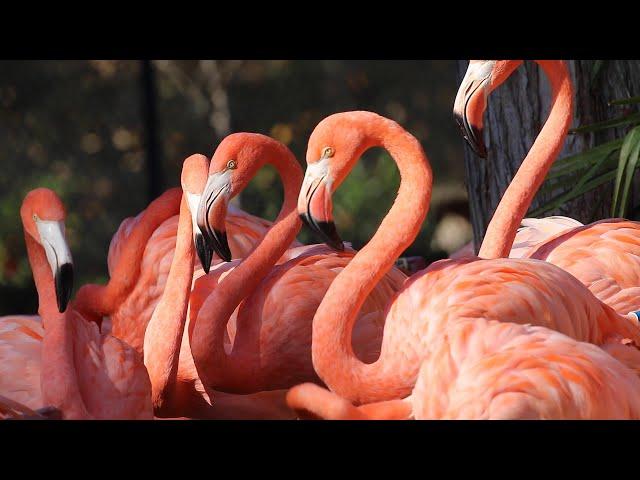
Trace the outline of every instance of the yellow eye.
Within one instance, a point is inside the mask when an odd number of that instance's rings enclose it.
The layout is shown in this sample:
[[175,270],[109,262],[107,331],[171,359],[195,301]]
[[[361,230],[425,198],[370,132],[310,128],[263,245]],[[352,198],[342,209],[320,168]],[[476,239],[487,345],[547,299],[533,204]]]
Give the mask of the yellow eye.
[[334,154],[334,149],[331,147],[325,147],[322,151],[322,158],[329,158],[333,156]]
[[237,167],[237,162],[234,160],[229,160],[227,164],[227,169],[236,169]]

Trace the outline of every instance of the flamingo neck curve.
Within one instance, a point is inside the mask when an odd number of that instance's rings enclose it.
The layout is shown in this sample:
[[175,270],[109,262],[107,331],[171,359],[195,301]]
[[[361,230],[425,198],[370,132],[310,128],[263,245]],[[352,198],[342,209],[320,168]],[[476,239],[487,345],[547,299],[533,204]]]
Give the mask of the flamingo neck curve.
[[254,292],[260,283],[294,240],[301,227],[297,211],[297,199],[303,176],[301,167],[294,156],[286,147],[280,145],[269,151],[270,155],[265,162],[274,166],[284,184],[284,201],[278,216],[261,241],[247,257],[219,283],[200,308],[190,334],[191,352],[200,378],[207,387],[222,389],[230,393],[249,393],[262,390],[269,366],[260,363],[259,341],[261,325],[259,321],[238,323],[235,339],[230,353],[225,352],[224,341],[227,324],[234,311],[242,301]]
[[574,91],[567,65],[564,61],[536,60],[550,81],[552,93],[552,107],[547,120],[535,141],[505,192],[487,228],[478,256],[486,259],[507,258],[510,253],[517,231],[537,192],[544,181],[548,172],[561,150],[573,119],[573,103]]
[[138,279],[146,245],[148,241],[158,227],[166,220],[179,213],[182,192],[181,188],[173,188],[166,191],[148,205],[139,221],[134,227],[130,235],[124,240],[125,244],[117,264],[111,273],[109,281],[106,285],[88,284],[81,287],[78,291],[75,301],[75,308],[85,316],[99,323],[102,317],[112,315],[125,300],[135,286]]
[[192,220],[185,196],[183,194],[181,204],[174,254],[165,286],[161,297],[146,328],[144,339],[144,362],[150,377],[152,389],[152,403],[156,412],[162,409],[169,400],[177,379],[179,356],[186,319],[194,266],[194,253]]
[[38,312],[41,317],[44,329],[41,356],[41,373],[40,377],[42,397],[45,405],[57,408],[63,412],[64,418],[73,419],[90,418],[83,401],[77,379],[77,373],[74,362],[74,331],[71,319],[73,303],[69,304],[65,313],[59,313],[57,305],[53,275],[48,264],[44,250],[25,230],[25,239],[29,261],[38,293],[39,303]]
[[[432,192],[432,171],[427,157],[419,142],[394,122],[381,118],[377,122],[363,122],[362,126],[373,142],[366,147],[380,146],[387,150],[397,164],[400,174],[400,185],[395,202],[372,238],[337,276],[326,293],[313,319],[312,354],[314,368],[320,377],[332,391],[355,402],[370,398],[376,401],[382,384],[390,388],[386,393],[391,392],[396,381],[397,373],[389,365],[383,338],[382,352],[376,363],[364,364],[354,353],[352,347],[352,331],[359,311],[366,298],[380,280],[392,267],[395,261],[417,236],[428,211]],[[379,400],[387,400],[385,395]]]

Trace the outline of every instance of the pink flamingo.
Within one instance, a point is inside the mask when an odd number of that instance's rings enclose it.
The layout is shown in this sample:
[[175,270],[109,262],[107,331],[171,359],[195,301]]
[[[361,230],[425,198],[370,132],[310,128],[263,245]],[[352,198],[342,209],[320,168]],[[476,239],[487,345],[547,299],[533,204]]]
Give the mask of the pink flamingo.
[[314,384],[304,384],[291,389],[287,396],[288,405],[302,418],[343,419],[565,419],[640,419],[640,379],[635,373],[601,349],[591,344],[577,341],[552,329],[479,319],[454,322],[432,343],[420,369],[412,394],[405,399],[380,402],[355,407],[345,399]]
[[[176,245],[176,236],[182,190],[177,187],[166,191],[136,217],[125,219],[112,239],[109,249],[108,260],[110,279],[106,285],[89,284],[80,288],[76,296],[75,307],[86,317],[100,323],[103,317],[109,317],[108,327],[103,329],[126,342],[142,354],[145,330],[163,292]],[[271,223],[234,208],[227,219],[231,251],[240,258],[246,256],[269,228]],[[212,256],[206,248],[199,250],[200,264],[194,265],[194,279],[204,275],[203,266],[210,267]],[[202,241],[201,235],[195,226],[194,242]],[[219,263],[221,259],[216,259],[213,263]]]
[[148,323],[144,337],[144,362],[147,367],[152,387],[152,401],[156,415],[163,417],[230,418],[291,418],[284,402],[284,392],[261,392],[255,395],[243,396],[204,391],[193,362],[185,329],[194,271],[194,242],[198,249],[204,248],[204,244],[194,239],[195,213],[207,180],[209,161],[205,156],[196,154],[191,156],[184,161],[182,173],[182,198],[173,257],[162,295]]
[[[573,87],[567,66],[563,61],[537,60],[549,80],[553,96],[551,112],[544,126],[498,205],[489,225],[479,253],[481,258],[498,258],[516,254],[549,262],[569,272],[581,281],[594,295],[623,315],[640,308],[640,223],[621,219],[608,219],[582,226],[578,225],[549,231],[546,240],[542,234],[533,245],[518,252],[511,249],[519,225],[554,161],[560,152],[573,118]],[[465,137],[478,154],[485,155],[486,151],[482,139],[482,118],[489,94],[501,85],[522,62],[521,60],[485,61],[472,61],[458,92],[454,110]]]
[[308,217],[311,225],[325,236],[338,238],[331,217],[331,194],[341,183],[364,151],[375,146],[385,147],[397,163],[402,178],[396,201],[371,240],[335,278],[325,295],[313,319],[312,356],[315,370],[326,385],[339,396],[357,404],[403,399],[410,395],[416,383],[420,366],[427,356],[432,346],[452,323],[482,319],[521,324],[529,323],[558,331],[579,341],[610,347],[612,354],[640,373],[639,351],[631,343],[640,344],[640,329],[597,299],[573,276],[549,263],[531,259],[505,259],[487,260],[476,258],[438,261],[410,278],[386,308],[384,330],[380,357],[367,365],[353,354],[351,338],[354,321],[363,301],[400,254],[415,238],[428,210],[432,185],[431,170],[426,156],[418,141],[395,122],[370,112],[347,112],[329,116],[316,127],[310,138],[307,153],[308,166],[299,202],[299,213]]
[[[262,241],[249,256],[228,266],[215,269],[208,275],[197,280],[192,294],[190,330],[191,352],[200,377],[206,389],[213,388],[233,393],[242,393],[287,388],[302,381],[319,381],[311,361],[311,320],[327,289],[335,277],[353,258],[353,251],[333,252],[323,245],[314,245],[287,250],[302,225],[295,208],[303,177],[301,168],[293,154],[282,144],[264,135],[248,133],[238,133],[226,137],[217,148],[211,161],[207,186],[202,194],[197,223],[223,259],[230,259],[225,232],[225,218],[228,200],[241,191],[265,162],[274,166],[284,182],[284,202],[277,220]],[[357,323],[352,347],[367,361],[378,354],[382,329],[382,314],[384,306],[407,277],[396,269],[392,269],[379,283],[367,300]],[[289,261],[275,266],[275,261],[284,255]],[[228,336],[230,344],[227,349],[225,343]],[[336,248],[345,249],[341,242]]]
[[0,394],[33,410],[45,405],[53,407],[66,419],[111,418],[153,418],[149,377],[139,354],[125,343],[112,336],[101,334],[96,324],[85,320],[71,307],[67,308],[72,286],[73,273],[71,255],[64,236],[65,210],[59,198],[50,190],[42,188],[31,191],[26,197],[20,211],[24,228],[28,254],[39,296],[39,312],[41,321],[36,317],[6,317],[0,324]]

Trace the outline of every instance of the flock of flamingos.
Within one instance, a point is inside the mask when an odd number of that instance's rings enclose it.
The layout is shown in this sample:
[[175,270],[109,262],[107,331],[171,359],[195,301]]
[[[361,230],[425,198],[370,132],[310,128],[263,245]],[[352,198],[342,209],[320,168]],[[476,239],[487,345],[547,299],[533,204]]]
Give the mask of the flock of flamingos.
[[[612,218],[585,226],[570,218],[524,219],[531,202],[563,145],[572,120],[574,90],[564,61],[537,61],[550,81],[553,98],[548,119],[497,207],[477,257],[466,249],[407,277],[394,262],[415,239],[429,209],[433,179],[429,160],[419,142],[396,122],[367,111],[337,113],[322,120],[309,137],[305,173],[288,147],[269,137],[253,133],[232,133],[220,143],[211,159],[195,153],[183,162],[180,188],[169,189],[134,218],[125,219],[111,241],[108,256],[110,279],[106,285],[84,285],[71,300],[74,267],[65,236],[65,209],[55,192],[40,187],[28,193],[20,210],[28,253],[39,297],[39,316],[8,316],[0,319],[0,417],[23,419],[141,419],[168,418],[279,419],[640,419],[640,223]],[[402,178],[395,202],[368,244],[357,252],[341,241],[332,218],[332,195],[367,148],[384,147],[396,162]],[[454,112],[465,137],[480,157],[487,153],[482,141],[482,119],[488,97],[523,61],[471,61],[455,101]],[[274,165],[284,184],[284,202],[273,224],[228,205],[264,164]],[[295,240],[304,221],[325,243],[305,246]]]

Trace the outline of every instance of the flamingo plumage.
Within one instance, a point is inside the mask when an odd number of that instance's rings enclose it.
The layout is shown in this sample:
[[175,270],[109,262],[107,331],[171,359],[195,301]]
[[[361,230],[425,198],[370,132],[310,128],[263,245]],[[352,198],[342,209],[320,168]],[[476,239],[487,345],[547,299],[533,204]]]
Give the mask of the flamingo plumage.
[[300,418],[343,420],[470,419],[640,419],[640,377],[602,349],[592,344],[578,341],[549,328],[481,319],[474,320],[454,322],[432,342],[418,373],[411,395],[401,400],[382,401],[357,407],[347,400],[314,384],[304,384],[291,389],[287,396],[287,402]]
[[[262,241],[249,256],[226,267],[219,267],[196,281],[192,295],[190,333],[191,348],[195,364],[205,387],[236,393],[287,388],[302,381],[319,381],[311,361],[311,320],[327,289],[335,277],[354,258],[354,252],[340,243],[341,251],[334,251],[321,244],[288,249],[302,225],[295,209],[303,177],[301,167],[292,153],[283,144],[261,134],[238,133],[226,137],[216,150],[211,161],[208,182],[200,204],[198,222],[203,233],[208,232],[211,242],[223,257],[229,255],[225,243],[224,222],[228,200],[241,191],[264,163],[274,165],[284,184],[284,202],[277,220]],[[374,357],[379,350],[384,306],[400,287],[407,277],[398,270],[393,268],[367,299],[359,320],[353,342],[357,353],[366,359]],[[282,257],[289,259],[285,262],[275,266],[276,260]]]
[[[87,317],[99,322],[103,317],[107,317],[104,330],[123,340],[142,353],[145,330],[164,289],[175,248],[181,194],[181,188],[173,188],[166,191],[135,217],[125,218],[111,241],[107,260],[110,277],[107,285],[86,285],[80,288],[76,297],[76,307]],[[271,222],[249,214],[233,206],[227,219],[230,248],[239,259],[246,256],[260,240],[270,226]],[[194,279],[204,275],[202,261],[194,260]],[[213,264],[220,263],[220,259],[215,257]],[[293,245],[301,245],[295,239]]]
[[[602,220],[586,225],[576,225],[556,232],[529,249],[514,252],[512,243],[518,226],[562,147],[573,119],[574,89],[566,62],[557,60],[537,60],[550,82],[553,98],[550,114],[541,131],[503,196],[490,222],[479,253],[481,258],[499,258],[516,254],[549,262],[569,272],[581,281],[597,297],[623,315],[640,309],[640,223],[618,218]],[[454,110],[465,137],[478,154],[485,155],[486,150],[482,141],[482,119],[489,94],[501,85],[522,62],[518,60],[493,61],[471,61],[457,95]]]
[[[400,400],[409,396],[415,387],[420,367],[439,338],[457,322],[488,320],[505,323],[530,324],[556,330],[576,340],[606,347],[617,345],[609,351],[638,372],[640,329],[637,323],[618,314],[591,294],[575,277],[549,263],[531,259],[479,259],[443,260],[412,276],[387,306],[381,353],[375,362],[367,364],[356,358],[350,346],[353,323],[365,297],[416,236],[428,210],[432,185],[431,171],[428,160],[418,141],[395,122],[370,112],[346,112],[327,117],[314,130],[309,141],[305,182],[300,195],[299,210],[324,237],[331,235],[333,245],[337,236],[331,217],[331,194],[345,178],[357,160],[369,147],[380,146],[386,148],[399,166],[401,181],[396,201],[371,240],[337,276],[324,297],[313,320],[312,350],[313,364],[319,376],[334,393],[352,403],[359,404]],[[624,357],[620,353],[619,348],[624,348]]]
[[134,349],[113,336],[101,334],[96,323],[86,320],[68,303],[73,275],[71,255],[64,237],[64,221],[66,214],[61,201],[52,190],[41,188],[30,192],[23,201],[21,214],[29,258],[39,296],[39,317],[5,317],[0,324],[0,395],[23,404],[33,410],[43,407],[52,407],[61,413],[64,419],[117,418],[152,419],[151,385],[141,357]]
[[205,245],[194,238],[196,209],[207,180],[209,161],[204,155],[195,154],[184,160],[181,179],[183,192],[175,241],[174,251],[163,291],[144,333],[144,361],[149,373],[152,387],[151,395],[155,414],[162,417],[221,418],[287,418],[291,416],[284,403],[284,392],[268,392],[242,396],[210,391],[206,392],[195,368],[190,350],[186,324],[194,273],[195,248],[204,249]]

